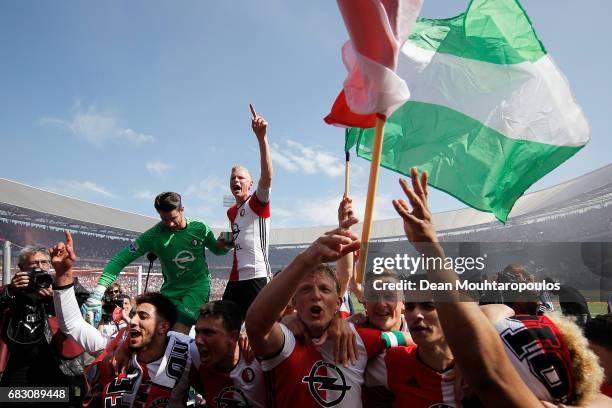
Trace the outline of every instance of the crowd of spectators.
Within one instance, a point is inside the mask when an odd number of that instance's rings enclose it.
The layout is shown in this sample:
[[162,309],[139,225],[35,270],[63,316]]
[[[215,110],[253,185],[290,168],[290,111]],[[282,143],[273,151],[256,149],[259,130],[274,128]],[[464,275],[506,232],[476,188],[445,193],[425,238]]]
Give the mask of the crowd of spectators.
[[[496,222],[465,229],[440,231],[440,240],[444,242],[557,242],[608,241],[612,240],[612,213],[608,210],[612,202],[612,197],[604,191],[599,191],[592,197],[587,196],[582,202],[568,201],[542,210],[535,214],[530,214],[509,219],[506,225]],[[120,238],[76,231],[74,235],[79,255],[78,268],[102,268],[108,259],[129,242],[125,237]],[[17,249],[27,242],[35,242],[45,246],[50,246],[63,238],[63,231],[57,227],[46,227],[0,218],[0,239],[11,241]],[[269,257],[272,269],[276,270],[288,264],[303,248],[296,247],[270,246]],[[210,270],[221,279],[226,279],[232,266],[232,256],[217,256],[208,252],[207,257]],[[146,268],[146,259],[136,263]],[[512,260],[500,260],[500,264],[506,264]],[[402,237],[397,237],[401,242],[406,240]]]
[[[30,223],[16,222],[0,218],[0,238],[7,240],[21,247],[26,243],[35,242],[48,247],[63,239],[64,236],[63,229],[59,227],[45,227]],[[96,235],[74,230],[75,241],[78,237],[78,243],[80,254],[80,262],[85,263],[89,261],[97,262],[101,259],[108,259],[118,250],[126,245],[129,241],[125,238],[121,239],[116,237]]]
[[[572,222],[575,222],[579,213],[573,212],[568,212],[564,214],[558,214],[556,210],[551,209],[550,214],[541,216],[537,222],[525,222],[525,220],[518,219],[506,226],[494,226],[490,229],[484,228],[478,231],[465,231],[464,233],[455,233],[442,236],[443,240],[450,245],[447,255],[473,255],[486,251],[493,253],[497,252],[497,258],[488,266],[492,269],[488,271],[484,271],[480,277],[497,274],[492,278],[501,283],[508,282],[532,282],[537,278],[530,274],[533,273],[540,275],[549,272],[549,269],[554,267],[546,264],[546,259],[555,259],[557,263],[556,267],[565,273],[575,272],[581,269],[588,270],[593,269],[591,265],[587,265],[584,247],[579,243],[569,243],[551,249],[545,245],[541,245],[539,252],[527,247],[522,242],[515,242],[511,244],[502,242],[500,246],[500,240],[492,240],[488,238],[490,235],[505,236],[499,231],[506,231],[509,235],[513,229],[521,232],[528,242],[532,233],[541,235],[552,234],[553,224],[569,224],[569,226],[565,225],[559,225],[558,227],[563,229],[572,227]],[[94,325],[100,331],[95,334],[103,333],[106,342],[117,333],[121,333],[121,329],[127,327],[129,322],[130,331],[129,335],[131,344],[135,344],[148,333],[148,323],[146,321],[147,313],[145,310],[147,306],[142,310],[135,314],[131,300],[137,296],[139,291],[143,291],[146,285],[147,292],[159,291],[164,280],[159,270],[159,263],[157,262],[151,273],[147,278],[147,267],[146,260],[141,260],[140,265],[143,267],[141,276],[136,273],[137,268],[131,267],[119,275],[118,279],[108,287],[102,299],[102,308],[104,312],[102,322],[103,323]],[[290,298],[286,298],[282,303],[277,301],[281,294],[278,282],[275,287],[274,282],[267,286],[268,293],[273,293],[276,289],[276,296],[260,296],[259,301],[253,304],[254,308],[260,307],[256,310],[262,310],[262,313],[257,314],[252,312],[252,308],[247,314],[247,329],[250,340],[255,338],[253,344],[261,350],[268,344],[264,340],[270,342],[274,341],[283,347],[284,339],[291,338],[289,334],[282,329],[275,331],[270,331],[262,334],[257,331],[261,327],[265,327],[266,322],[270,320],[271,324],[278,324],[271,320],[269,316],[276,316],[276,313],[264,313],[269,309],[274,311],[279,308],[279,305],[284,306],[289,302]],[[96,241],[104,241],[105,238],[84,235],[74,234],[78,254],[80,258],[76,265],[74,273],[78,278],[79,283],[87,289],[92,290],[96,285],[99,279],[101,273],[101,269],[107,258],[104,251],[111,246],[106,246],[104,250],[100,251],[91,251],[87,254],[86,245],[96,246]],[[482,303],[492,303],[494,304],[503,303],[509,306],[519,315],[530,315],[530,318],[543,313],[548,313],[548,310],[542,311],[539,307],[546,302],[552,305],[551,298],[551,294],[547,294],[545,302],[541,300],[542,293],[529,292],[525,297],[512,297],[513,293],[503,293],[504,297],[500,299],[496,298],[486,299],[483,301],[485,293],[480,299]],[[428,343],[418,336],[423,336],[423,332],[429,330],[438,331],[449,328],[451,333],[454,330],[453,325],[446,323],[435,329],[423,325],[425,320],[417,315],[429,315],[436,313],[436,307],[440,306],[440,310],[444,312],[445,303],[435,304],[428,298],[428,302],[422,302],[418,303],[407,301],[403,303],[405,307],[418,307],[423,309],[417,313],[410,314],[411,312],[407,308],[405,314],[406,318],[417,316],[416,321],[418,327],[414,326],[413,322],[407,324],[413,329],[417,330],[410,334],[423,341],[420,343],[417,342],[417,347],[421,347],[425,354]],[[215,256],[211,254],[209,257],[210,270],[212,277],[210,291],[210,300],[215,301],[222,298],[228,281],[228,277],[232,260],[231,256]],[[270,251],[270,258],[273,269],[275,271],[290,263],[299,253],[303,260],[306,254],[317,253],[318,248],[324,244],[313,244],[305,250],[303,247],[273,247]],[[501,344],[497,333],[486,330],[474,329],[475,325],[488,325],[490,322],[480,319],[480,312],[476,313],[478,309],[468,310],[464,303],[454,305],[455,309],[460,310],[459,317],[463,316],[464,320],[472,325],[464,325],[472,330],[471,335],[493,342],[499,346]],[[604,353],[609,353],[607,348],[606,337],[600,335],[609,324],[609,317],[602,317],[590,324],[591,318],[587,310],[585,316],[581,323],[585,327],[590,330],[589,332],[596,344],[595,350]],[[391,255],[400,253],[406,251],[408,244],[405,239],[402,240],[372,243],[370,257],[379,256],[386,254]],[[21,235],[14,235],[13,240],[20,237],[24,240],[28,240],[33,239],[41,242],[45,245],[50,245],[47,240],[53,239],[57,232],[53,230],[46,230],[36,227],[30,235],[27,234],[28,230],[26,225],[18,224],[22,230]],[[311,315],[316,317],[320,315],[323,316],[323,307],[327,308],[330,304],[329,310],[334,309],[338,298],[332,294],[322,295],[325,304],[322,306],[315,305],[306,309],[307,311],[303,316],[307,317]],[[463,343],[455,341],[443,346],[456,353],[457,364],[477,372],[467,363],[465,358],[461,356],[462,350],[465,348]],[[299,283],[303,278],[295,271],[302,271],[293,264],[288,266],[285,273],[274,279],[280,279],[287,283],[292,279],[296,281],[290,283],[293,284]],[[65,283],[57,285],[56,290],[61,293],[58,298],[61,302],[60,311],[62,311],[61,307],[67,307],[68,312],[71,310],[68,306],[77,311],[78,317],[82,322],[81,314],[78,310],[77,306],[70,306],[70,303],[63,303],[66,299],[62,300],[61,297],[65,297],[70,289],[66,288],[71,285]],[[524,256],[528,258],[524,268],[522,265],[508,265],[502,272],[496,274],[497,270],[502,264],[510,261],[515,262],[517,255]],[[293,301],[299,306],[307,303],[305,299],[310,299],[309,295],[304,296],[303,291],[298,290],[294,295]],[[200,328],[200,335],[199,346],[204,354],[200,356],[203,361],[207,361],[209,349],[203,346],[202,333],[207,332]],[[84,367],[90,363],[84,359],[89,355],[79,348],[79,356],[83,356],[79,368],[79,379],[82,376]],[[563,306],[563,301],[562,296],[565,296],[565,292],[561,291],[560,293],[552,293],[552,295],[558,295],[561,303],[561,308],[564,314],[575,316],[581,316],[581,313],[569,313]],[[54,263],[57,269],[56,281],[62,278],[62,274],[66,273],[61,264]],[[40,265],[44,264],[50,267],[50,261],[47,258],[34,260],[27,265],[33,264]],[[106,239],[118,248],[124,247],[127,241],[112,240]],[[6,290],[5,305],[11,305],[10,299],[16,295]],[[448,354],[446,363],[448,363],[445,370],[449,367],[453,367],[455,363],[451,354]],[[487,361],[491,360],[500,361],[501,356],[506,358],[503,349],[500,349],[502,354],[493,359],[482,358],[477,360]],[[72,393],[71,397],[75,404],[79,401],[80,394]],[[605,222],[599,221],[598,225],[608,226],[609,219],[602,216]],[[548,322],[547,318],[535,318],[534,323]],[[302,380],[311,368],[306,367],[304,373],[300,373],[299,378]],[[602,208],[591,208],[592,214],[600,214]],[[269,333],[277,335],[282,332],[283,337],[280,342]],[[308,331],[312,328],[318,329],[317,324],[311,322],[311,327],[307,326]],[[582,234],[583,229],[575,227],[576,234]],[[511,366],[507,365],[504,373],[514,370]],[[374,316],[366,316],[372,325],[374,321]],[[43,247],[40,253],[47,257],[46,248]],[[359,395],[353,391],[351,398],[355,397],[359,400]],[[84,349],[86,351],[94,353],[99,351],[98,349],[94,350]],[[83,344],[90,345],[85,340],[78,344],[84,347]],[[325,315],[331,318],[337,313],[329,313]],[[401,319],[397,319],[399,324],[398,328],[403,326]],[[516,320],[509,319],[509,323],[516,324]],[[592,231],[596,231],[595,227],[586,226]],[[583,336],[580,332],[576,331],[575,336]],[[325,329],[330,328],[331,320],[328,325],[324,325]],[[326,281],[324,273],[322,275],[321,281]],[[432,321],[438,321],[437,317],[431,317]],[[481,333],[493,333],[492,337],[488,334],[485,336]],[[504,375],[501,380],[506,381],[508,377]],[[76,338],[81,338],[73,333],[70,335]],[[341,270],[340,261],[338,261],[338,270]],[[296,300],[301,295],[302,303]],[[366,314],[368,313],[367,302],[370,300],[366,300]],[[234,352],[227,355],[242,355]],[[496,327],[501,320],[495,320]],[[493,348],[484,347],[483,350],[489,350]],[[15,286],[18,279],[13,278]],[[299,321],[304,322],[301,314]],[[561,223],[559,217],[565,217]],[[346,253],[352,255],[352,249]],[[113,301],[122,301],[114,305]],[[576,304],[576,301],[568,302],[564,303],[569,303]],[[330,362],[328,367],[335,367]],[[45,319],[51,319],[53,316],[45,317]],[[236,328],[241,326],[239,320]],[[64,329],[72,326],[66,324]],[[164,338],[165,341],[175,341],[169,339]],[[259,355],[261,355],[261,351],[255,350]],[[165,336],[167,333],[161,333],[160,336]],[[201,375],[208,375],[201,372],[197,373]],[[330,270],[331,275],[337,274]],[[28,361],[28,364],[33,365],[32,361]],[[534,239],[531,243],[540,241]],[[85,322],[83,326],[90,327]],[[106,345],[101,349],[107,350]],[[463,238],[456,240],[463,234]],[[85,315],[93,313],[91,312],[86,312]],[[239,363],[234,362],[232,367]],[[305,279],[310,279],[308,274]],[[162,318],[164,313],[159,313]],[[466,318],[469,314],[473,317]],[[63,241],[59,237],[57,241]],[[59,251],[58,246],[54,250]],[[319,321],[315,317],[313,321]],[[466,330],[462,326],[461,331]],[[526,382],[531,380],[527,377]],[[583,299],[582,303],[587,304]],[[24,318],[23,321],[30,321]],[[487,372],[485,369],[480,372]],[[84,251],[86,255],[81,255]],[[173,389],[173,387],[168,387],[168,389]],[[417,225],[422,225],[425,223],[421,223]],[[12,225],[14,228],[17,224]],[[355,240],[358,238],[350,238]],[[470,239],[474,241],[470,243]],[[330,289],[330,293],[334,291]],[[143,350],[141,354],[145,354]],[[604,330],[599,327],[604,327]],[[252,338],[252,333],[255,333]],[[573,239],[567,239],[569,241]]]
[[[210,295],[210,300],[217,300],[221,299],[227,283],[227,274],[221,271],[220,277],[216,277],[217,270],[212,270],[211,288]],[[121,285],[123,292],[133,298],[138,294],[138,280],[137,275],[132,274],[128,275],[123,273],[118,276],[117,282]],[[83,286],[89,290],[94,289],[100,276],[100,273],[93,273],[89,272],[81,273],[77,271],[78,280]],[[150,274],[147,291],[159,291],[163,282],[163,277],[159,274]],[[142,281],[142,291],[144,288],[147,274],[143,274]]]
[[612,237],[612,213],[609,208],[612,204],[612,200],[595,203],[587,208],[567,208],[563,205],[555,206],[538,213],[509,219],[505,225],[498,222],[452,231],[441,231],[440,240],[448,242],[571,242],[589,241],[595,239],[602,241],[610,241]]

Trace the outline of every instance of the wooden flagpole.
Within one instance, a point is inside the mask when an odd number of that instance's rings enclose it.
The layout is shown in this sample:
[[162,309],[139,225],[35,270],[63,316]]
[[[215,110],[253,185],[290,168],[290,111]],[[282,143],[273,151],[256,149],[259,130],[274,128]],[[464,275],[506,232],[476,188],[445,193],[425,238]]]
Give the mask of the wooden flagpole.
[[345,155],[346,159],[345,160],[345,174],[344,197],[347,197],[349,193],[349,185],[350,165],[350,152],[346,150]]
[[375,202],[376,191],[381,158],[384,131],[384,127],[386,119],[383,115],[377,114],[375,133],[375,138],[373,148],[370,171],[368,190],[361,241],[361,245],[359,257],[358,268],[356,278],[357,282],[362,282],[365,274],[365,267],[367,263],[367,258],[373,211]]

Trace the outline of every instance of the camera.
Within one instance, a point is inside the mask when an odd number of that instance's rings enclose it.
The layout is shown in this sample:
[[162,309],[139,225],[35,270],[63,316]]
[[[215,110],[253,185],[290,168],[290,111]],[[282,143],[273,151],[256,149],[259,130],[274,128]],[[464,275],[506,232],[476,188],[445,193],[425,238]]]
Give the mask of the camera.
[[26,291],[31,292],[35,292],[41,289],[45,289],[50,287],[53,281],[53,277],[49,274],[43,271],[41,268],[36,267],[27,272],[29,280],[28,286],[26,287]]
[[123,308],[123,298],[119,298],[119,299],[113,297],[109,295],[106,296],[102,298],[102,308],[103,314],[111,315],[116,308],[117,307]]

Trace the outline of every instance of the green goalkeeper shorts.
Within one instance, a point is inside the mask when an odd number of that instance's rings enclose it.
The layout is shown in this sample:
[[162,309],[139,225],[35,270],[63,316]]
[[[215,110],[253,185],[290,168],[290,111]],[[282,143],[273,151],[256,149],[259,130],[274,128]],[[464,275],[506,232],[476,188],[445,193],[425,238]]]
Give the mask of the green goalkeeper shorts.
[[165,293],[177,307],[178,315],[177,322],[185,325],[189,327],[193,326],[199,317],[199,311],[201,306],[209,301],[210,282],[206,287],[194,288],[187,291],[179,292],[174,292],[170,295]]

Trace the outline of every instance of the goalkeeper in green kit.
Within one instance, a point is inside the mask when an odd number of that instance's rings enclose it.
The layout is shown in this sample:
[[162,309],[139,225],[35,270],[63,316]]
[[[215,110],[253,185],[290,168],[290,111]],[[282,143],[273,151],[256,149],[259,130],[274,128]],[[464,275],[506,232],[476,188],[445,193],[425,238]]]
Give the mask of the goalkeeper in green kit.
[[204,222],[187,218],[183,214],[180,194],[172,192],[165,192],[157,195],[154,205],[162,221],[142,234],[126,247],[120,251],[107,263],[94,291],[82,307],[82,312],[94,311],[94,315],[100,315],[101,301],[106,287],[115,281],[120,271],[126,266],[148,252],[153,252],[160,260],[164,280],[160,292],[170,298],[177,307],[179,313],[177,321],[172,329],[187,334],[198,317],[200,305],[208,302],[211,280],[205,255],[205,247],[217,255],[226,254],[229,248],[224,240],[216,240],[212,229]]

